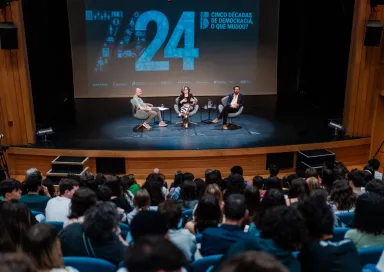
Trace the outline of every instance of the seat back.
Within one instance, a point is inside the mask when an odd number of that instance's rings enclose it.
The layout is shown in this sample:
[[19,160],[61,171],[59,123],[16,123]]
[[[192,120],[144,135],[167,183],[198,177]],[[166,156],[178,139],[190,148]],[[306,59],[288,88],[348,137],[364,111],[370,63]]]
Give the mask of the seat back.
[[332,241],[335,242],[341,241],[344,240],[345,233],[349,230],[351,229],[349,228],[334,228],[333,232],[333,236]]
[[130,100],[131,105],[132,115],[135,115],[136,111],[136,107],[134,103],[133,104],[133,99]]
[[193,214],[193,209],[187,209],[189,210],[184,210],[182,213],[183,218],[184,216],[188,216],[188,218],[192,218]]
[[122,223],[120,223],[119,226],[121,231],[125,232],[129,232],[130,230],[130,229],[129,225]]
[[358,254],[360,258],[360,262],[362,266],[365,266],[367,264],[376,264],[379,260],[383,252],[384,248],[384,246],[380,246],[378,247],[374,247],[362,248],[358,249]]
[[226,96],[222,98],[221,101],[224,106],[226,106],[229,98],[229,96]]
[[188,271],[195,272],[206,272],[210,267],[215,265],[218,261],[219,262],[223,255],[221,254],[217,254],[219,255],[215,255],[204,257],[193,262],[189,265],[189,267]]
[[44,213],[43,212],[31,210],[31,212],[34,217],[38,215],[44,215]]
[[117,267],[113,264],[105,260],[96,258],[86,257],[64,257],[64,262],[65,266],[70,266],[82,272],[92,272],[96,271],[101,272],[115,272]]
[[351,226],[353,224],[354,212],[348,212],[344,213],[341,213],[337,214],[337,217],[347,226]]
[[44,223],[51,224],[54,228],[55,226],[55,228],[58,234],[63,228],[63,226],[64,222],[54,221],[47,221]]

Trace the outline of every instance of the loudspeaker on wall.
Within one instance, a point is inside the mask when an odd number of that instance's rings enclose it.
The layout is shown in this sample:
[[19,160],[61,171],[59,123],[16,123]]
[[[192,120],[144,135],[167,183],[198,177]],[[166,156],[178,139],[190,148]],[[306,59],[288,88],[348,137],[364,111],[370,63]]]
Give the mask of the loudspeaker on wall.
[[366,26],[366,30],[364,44],[366,46],[379,46],[381,41],[383,26],[380,21],[376,20],[369,20]]
[[17,27],[15,24],[11,23],[1,23],[0,26],[0,49],[18,49],[18,38]]

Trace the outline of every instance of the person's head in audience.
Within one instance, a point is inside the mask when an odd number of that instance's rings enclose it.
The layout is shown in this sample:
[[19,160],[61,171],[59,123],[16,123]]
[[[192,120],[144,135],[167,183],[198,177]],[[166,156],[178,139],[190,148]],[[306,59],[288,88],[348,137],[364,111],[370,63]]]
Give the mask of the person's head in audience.
[[331,208],[323,198],[311,198],[307,200],[298,204],[297,208],[305,220],[308,231],[309,238],[316,241],[331,239],[333,234],[334,219],[333,212]]
[[97,184],[95,179],[87,179],[85,182],[85,188],[87,188],[91,190],[97,194],[99,192],[99,188],[98,184]]
[[282,180],[283,184],[282,186],[285,188],[291,189],[289,188],[291,188],[291,184],[293,180],[300,178],[301,177],[297,174],[287,174],[289,175],[285,175]]
[[230,225],[236,225],[240,226],[242,223],[244,219],[248,217],[248,211],[246,208],[245,199],[243,195],[237,194],[231,194],[226,198],[224,206],[225,224]]
[[245,204],[250,216],[255,217],[260,204],[260,193],[258,188],[254,186],[249,186],[249,187],[245,189],[244,198],[245,196]]
[[260,226],[258,226],[261,232],[261,237],[267,239],[272,239],[276,244],[279,248],[290,251],[295,251],[301,248],[302,245],[307,241],[308,235],[305,220],[298,210],[291,207],[282,206],[278,206],[267,210],[265,214],[262,219]]
[[330,196],[330,200],[332,204],[334,204],[339,211],[347,211],[352,209],[355,207],[356,197],[356,196],[346,180],[336,180],[333,185],[333,187]]
[[109,187],[111,189],[112,193],[112,197],[119,197],[123,195],[123,189],[122,187],[123,183],[120,178],[121,177],[115,176],[110,176],[112,177],[108,177],[106,182],[105,185]]
[[343,178],[344,180],[347,176],[347,175],[349,172],[348,168],[346,167],[344,163],[340,162],[336,162],[334,168],[340,168],[343,172]]
[[98,175],[97,173],[95,180],[97,185],[100,186],[104,185],[105,181],[106,183],[106,178],[103,174],[99,173]]
[[22,247],[24,252],[28,254],[32,259],[35,263],[38,270],[43,271],[50,271],[54,269],[64,268],[63,257],[61,249],[60,241],[56,229],[50,224],[40,223],[32,226],[26,234],[23,243]]
[[305,177],[308,178],[313,177],[317,179],[318,179],[319,175],[317,169],[315,168],[307,168],[305,171]]
[[130,225],[130,229],[133,241],[135,242],[141,237],[148,235],[157,235],[168,238],[168,229],[167,222],[165,216],[157,211],[143,211],[145,212],[138,213],[133,219]]
[[332,171],[333,171],[334,176],[335,180],[347,179],[346,178],[346,176],[342,168],[335,166]]
[[89,208],[85,213],[84,221],[83,225],[84,227],[84,232],[86,236],[95,241],[104,241],[112,239],[116,235],[116,231],[119,226],[119,215],[117,210],[117,206],[111,202],[98,202]]
[[223,201],[223,196],[222,192],[217,184],[211,184],[209,185],[208,185],[205,191],[205,194],[209,194],[215,196],[217,198],[218,202],[220,205],[222,204],[224,200]]
[[205,194],[200,200],[194,214],[195,218],[195,233],[202,232],[205,228],[216,227],[221,223],[222,217],[222,212],[221,207],[216,196],[211,194]]
[[267,191],[263,198],[259,206],[259,207],[255,221],[256,226],[259,226],[263,217],[267,210],[277,206],[286,206],[286,203],[284,195],[280,190],[274,189],[272,189]]
[[277,176],[280,170],[278,166],[274,164],[271,164],[269,167],[270,178],[271,177],[273,177]]
[[375,170],[373,171],[378,171],[380,166],[380,161],[376,159],[371,159],[368,161],[368,165],[369,165]]
[[358,190],[362,188],[360,187],[365,187],[366,184],[365,179],[365,175],[364,171],[361,171],[357,169],[354,169],[348,173],[348,178],[350,186],[355,190]]
[[280,180],[277,176],[273,176],[265,180],[265,185],[264,185],[266,190],[275,189],[282,190],[282,183],[281,178]]
[[209,174],[213,172],[213,170],[211,169],[207,169],[205,172],[205,182],[208,178]]
[[308,184],[309,189],[309,193],[311,193],[315,188],[319,188],[320,186],[318,179],[314,177],[310,177],[306,179],[306,183]]
[[21,183],[17,180],[12,178],[8,178],[0,182],[0,193],[2,197],[3,195],[3,201],[15,200],[19,200],[21,196]]
[[299,178],[292,181],[291,187],[288,194],[288,198],[291,199],[297,199],[299,202],[308,199],[310,192],[310,191],[309,187],[307,183],[303,178]]
[[37,194],[40,190],[42,186],[42,176],[40,172],[36,171],[27,176],[25,183],[26,181],[26,187],[29,194]]
[[369,182],[368,182],[365,187],[366,192],[370,192],[378,194],[384,196],[384,185],[382,181],[377,180],[373,180]]
[[196,193],[197,199],[200,199],[204,193],[205,189],[205,185],[204,181],[200,178],[196,179],[195,178],[194,182],[196,186]]
[[38,270],[32,260],[26,255],[20,252],[16,253],[10,253],[0,254],[0,264],[1,272],[38,272]]
[[365,179],[366,181],[370,181],[370,180],[374,179],[374,175],[375,171],[373,167],[369,165],[365,165],[363,170],[364,170],[365,175]]
[[112,196],[112,191],[108,186],[104,185],[100,187],[98,192],[97,195],[99,200],[102,201],[110,201]]
[[237,174],[231,174],[228,178],[228,184],[227,188],[224,193],[224,199],[226,199],[229,195],[234,194],[244,194],[245,186],[244,179],[241,175]]
[[371,234],[376,236],[379,235],[384,235],[384,215],[383,217],[384,209],[384,197],[380,195],[373,193],[365,193],[358,197],[356,201],[356,206],[354,216],[354,227],[359,231],[363,233]]
[[61,197],[65,197],[70,199],[72,198],[74,193],[79,189],[79,182],[75,180],[67,178],[63,178],[59,183],[59,189],[60,195]]
[[129,175],[125,175],[121,177],[121,179],[123,183],[125,188],[129,189],[132,185],[137,184],[137,182],[134,176],[135,175],[130,174]]
[[[147,178],[145,183],[142,187],[147,190],[150,196],[151,202],[151,206],[156,206],[163,201],[164,201],[164,197],[162,191],[163,185],[163,181],[161,177],[159,175],[155,174],[150,174]],[[182,181],[182,177],[180,180]]]
[[28,176],[36,172],[38,172],[38,169],[36,168],[31,168],[27,170],[26,169],[25,181],[28,177]]
[[97,200],[97,196],[95,192],[92,190],[88,188],[81,188],[75,192],[71,200],[70,211],[70,213],[68,217],[70,219],[75,219],[84,216],[85,212],[91,207],[96,204]]
[[170,241],[162,236],[151,235],[151,236],[140,237],[126,252],[124,258],[124,263],[127,271],[132,272],[181,272],[183,267],[188,267],[188,262],[181,250]]
[[184,173],[183,173],[182,177],[183,181],[183,183],[187,181],[193,181],[194,179],[194,175],[192,173],[188,172]]
[[259,190],[263,190],[264,186],[264,180],[262,176],[255,176],[252,181],[253,185],[254,186],[258,188]]
[[176,188],[181,187],[183,182],[183,173],[180,171],[178,171],[175,175],[173,185]]
[[233,166],[230,170],[230,171],[232,175],[237,174],[243,176],[243,168],[240,166]]
[[325,189],[321,188],[317,188],[313,189],[310,195],[310,198],[319,198],[324,200],[325,201],[329,200],[328,199],[328,193]]
[[333,184],[335,179],[334,178],[334,174],[332,170],[328,168],[324,168],[322,171],[322,184],[329,194],[331,192]]
[[135,196],[133,201],[134,203],[134,207],[140,212],[148,210],[148,209],[150,206],[150,196],[147,190],[145,189],[141,189],[139,190],[138,190]]
[[197,199],[196,190],[196,185],[194,181],[186,180],[183,184],[181,188],[180,195],[180,199],[187,201],[195,200]]
[[30,212],[26,205],[19,203],[15,200],[12,200],[5,202],[0,205],[0,252],[12,252],[16,251],[20,248],[25,234],[31,226],[31,218]]
[[[42,185],[46,187],[50,196],[52,197],[50,198],[53,198],[57,196],[57,193],[53,183],[48,177],[47,179],[43,180]],[[45,194],[42,192],[40,192],[40,194]]]
[[263,252],[259,251],[249,251],[242,253],[234,256],[220,266],[220,272],[240,272],[244,271],[244,272],[248,271],[257,272],[288,272],[287,268],[279,261],[273,256]]
[[154,174],[159,174],[160,173],[160,169],[158,168],[154,168],[153,171]]
[[179,203],[175,200],[168,199],[158,205],[158,212],[166,217],[167,225],[168,229],[177,229],[179,228],[179,224],[182,216],[182,208],[180,203]]
[[90,172],[86,172],[80,177],[82,186],[90,188],[93,190],[96,190],[94,189],[98,188],[95,182],[95,180],[93,175],[94,174]]
[[222,180],[221,172],[217,170],[213,170],[208,176],[206,179],[206,185],[213,184],[219,184],[217,185],[221,186]]

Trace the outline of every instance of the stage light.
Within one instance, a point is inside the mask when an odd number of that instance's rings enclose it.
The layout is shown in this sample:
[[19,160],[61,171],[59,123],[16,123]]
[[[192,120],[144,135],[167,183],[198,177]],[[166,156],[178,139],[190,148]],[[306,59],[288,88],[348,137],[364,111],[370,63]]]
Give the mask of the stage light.
[[334,129],[333,135],[336,136],[337,136],[339,132],[341,132],[345,130],[343,126],[340,124],[336,123],[332,121],[330,121],[330,124],[329,122],[328,127],[332,128],[333,129]]
[[38,136],[42,137],[41,143],[42,142],[48,142],[47,138],[47,134],[48,135],[54,134],[54,132],[52,128],[48,128],[46,129],[42,129],[37,131],[36,134]]
[[4,135],[2,134],[0,134],[0,140],[4,138]]

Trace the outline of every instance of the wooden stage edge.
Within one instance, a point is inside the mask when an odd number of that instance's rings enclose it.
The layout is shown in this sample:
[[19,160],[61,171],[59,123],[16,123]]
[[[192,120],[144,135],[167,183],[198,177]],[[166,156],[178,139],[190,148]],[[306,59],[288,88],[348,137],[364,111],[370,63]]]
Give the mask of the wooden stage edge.
[[[189,150],[120,151],[116,150],[79,150],[34,148],[10,147],[7,153],[8,157],[8,162],[11,175],[24,175],[26,170],[32,167],[37,167],[44,175],[51,167],[51,161],[58,156],[84,156],[89,157],[89,168],[91,172],[97,173],[96,164],[96,158],[125,158],[126,173],[133,173],[139,178],[143,178],[150,173],[156,167],[169,178],[173,178],[174,173],[178,170],[187,171],[194,173],[196,178],[204,176],[205,170],[209,168],[220,170],[223,176],[229,174],[229,169],[235,165],[239,165],[243,167],[245,175],[249,176],[266,174],[266,160],[267,154],[275,153],[292,152],[303,150],[327,149],[336,153],[336,159],[343,162],[347,165],[353,165],[366,164],[369,156],[369,151],[371,139],[367,138],[309,144],[236,149]],[[284,170],[284,172],[291,172],[295,170],[294,168]],[[295,165],[295,155],[293,165]]]

